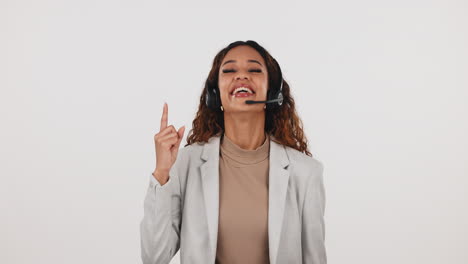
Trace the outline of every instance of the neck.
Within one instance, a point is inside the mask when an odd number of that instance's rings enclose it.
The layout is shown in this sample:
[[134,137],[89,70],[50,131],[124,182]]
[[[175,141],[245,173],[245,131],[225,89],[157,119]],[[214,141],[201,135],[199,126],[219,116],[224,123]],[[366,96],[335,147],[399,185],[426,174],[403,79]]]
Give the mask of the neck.
[[265,123],[265,114],[262,110],[262,112],[252,114],[251,112],[247,113],[224,113],[224,125],[225,127],[224,136],[228,137],[231,141],[243,149],[250,150],[254,150],[263,144],[266,138],[264,127]]

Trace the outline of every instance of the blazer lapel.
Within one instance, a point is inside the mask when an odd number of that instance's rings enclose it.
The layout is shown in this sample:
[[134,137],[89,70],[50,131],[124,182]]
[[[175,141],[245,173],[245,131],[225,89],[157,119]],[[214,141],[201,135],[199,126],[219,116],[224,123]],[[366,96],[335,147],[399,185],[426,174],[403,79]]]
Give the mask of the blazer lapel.
[[220,136],[213,136],[205,143],[200,157],[206,162],[201,165],[201,178],[206,212],[211,252],[211,258],[208,263],[214,263],[215,261],[217,240],[219,213],[219,158]]
[[289,177],[289,171],[287,167],[289,163],[289,159],[286,153],[284,146],[271,140],[270,139],[269,176],[269,190],[268,227],[269,245],[270,263],[276,264],[278,249],[281,237],[280,238],[281,233],[284,213],[285,201],[287,192]]
[[[272,140],[273,136],[270,136],[269,176],[268,225],[269,253],[269,257],[272,264],[276,263],[277,256],[283,220],[285,202],[289,178],[289,172],[287,168],[289,161],[285,148],[281,144],[277,143]],[[209,237],[210,239],[211,257],[208,263],[214,263],[216,253],[219,213],[219,158],[220,136],[213,136],[205,143],[200,157],[205,161],[201,166],[201,178],[208,226]]]

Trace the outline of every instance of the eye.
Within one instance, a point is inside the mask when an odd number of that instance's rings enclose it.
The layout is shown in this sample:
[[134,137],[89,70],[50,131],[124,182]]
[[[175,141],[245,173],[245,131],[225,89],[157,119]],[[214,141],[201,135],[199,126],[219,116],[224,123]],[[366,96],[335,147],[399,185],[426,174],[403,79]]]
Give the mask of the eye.
[[[233,69],[223,69],[223,73],[235,72],[235,70]],[[253,72],[257,72],[259,73],[263,71],[260,69],[252,69],[248,71]]]

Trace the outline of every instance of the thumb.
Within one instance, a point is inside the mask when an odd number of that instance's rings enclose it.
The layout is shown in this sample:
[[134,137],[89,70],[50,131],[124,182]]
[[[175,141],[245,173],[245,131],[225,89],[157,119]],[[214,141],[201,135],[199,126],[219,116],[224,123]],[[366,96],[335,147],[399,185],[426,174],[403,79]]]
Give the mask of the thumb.
[[179,139],[176,145],[177,146],[177,150],[183,138],[183,137],[185,130],[185,125],[181,127],[180,127],[178,131],[177,132]]

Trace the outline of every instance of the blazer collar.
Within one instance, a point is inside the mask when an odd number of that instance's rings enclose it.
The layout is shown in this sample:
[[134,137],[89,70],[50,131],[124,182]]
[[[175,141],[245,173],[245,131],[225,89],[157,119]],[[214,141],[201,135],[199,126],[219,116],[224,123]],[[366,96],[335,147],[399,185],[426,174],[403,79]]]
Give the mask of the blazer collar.
[[[284,146],[273,141],[274,137],[270,136],[269,176],[268,217],[268,231],[269,253],[270,263],[275,264],[276,262],[282,227],[286,195],[288,186],[289,176],[289,171],[287,167],[289,163],[289,159]],[[220,141],[220,134],[211,138],[203,146],[201,157],[205,162],[201,166],[201,177],[209,232],[211,252],[211,258],[210,263],[214,263],[216,254],[219,213],[219,163]]]

